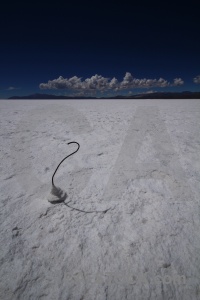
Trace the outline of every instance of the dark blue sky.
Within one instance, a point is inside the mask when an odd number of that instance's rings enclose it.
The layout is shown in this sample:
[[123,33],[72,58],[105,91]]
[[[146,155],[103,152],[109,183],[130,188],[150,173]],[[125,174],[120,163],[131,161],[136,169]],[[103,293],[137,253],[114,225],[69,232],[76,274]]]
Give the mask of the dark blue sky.
[[[178,4],[162,1],[158,2],[146,1],[135,2],[119,1],[82,1],[45,3],[12,1],[1,6],[0,19],[0,35],[1,39],[0,50],[0,98],[6,98],[13,95],[26,95],[34,93],[67,94],[103,95],[136,93],[151,91],[182,91],[187,90],[200,91],[200,41],[199,36],[200,32],[199,9],[196,3],[191,1]],[[110,81],[115,77],[118,81],[114,83]]]

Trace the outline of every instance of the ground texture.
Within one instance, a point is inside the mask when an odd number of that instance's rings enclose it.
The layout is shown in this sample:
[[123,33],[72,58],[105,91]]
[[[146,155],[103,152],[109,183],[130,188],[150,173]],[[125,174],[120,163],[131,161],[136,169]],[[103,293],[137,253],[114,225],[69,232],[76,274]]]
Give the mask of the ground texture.
[[[0,223],[0,299],[7,300],[23,299],[72,300],[145,300],[168,299],[193,300],[200,299],[200,100],[59,100],[51,101],[1,100],[0,105],[0,199],[1,214]],[[76,150],[75,144],[68,145],[73,140],[80,144],[80,150],[62,163],[54,179],[55,184],[67,193],[66,203],[73,207],[89,211],[99,211],[111,208],[105,213],[85,213],[74,210],[61,203],[53,205],[46,200],[51,189],[51,177],[58,164],[63,158]]]

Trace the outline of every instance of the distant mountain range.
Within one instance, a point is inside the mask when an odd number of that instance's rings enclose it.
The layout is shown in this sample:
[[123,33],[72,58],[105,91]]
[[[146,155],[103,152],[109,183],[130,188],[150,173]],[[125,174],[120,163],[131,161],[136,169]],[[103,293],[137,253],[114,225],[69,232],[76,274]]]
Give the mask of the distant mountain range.
[[119,95],[111,97],[94,97],[74,96],[75,97],[69,96],[59,96],[48,94],[39,94],[39,93],[26,96],[13,96],[7,99],[200,99],[200,92],[196,92],[184,91],[182,92],[157,92],[131,95],[127,96]]
[[96,97],[83,97],[79,96],[81,97],[75,96],[77,97],[65,96],[60,96],[48,94],[43,94],[37,93],[35,94],[34,94],[26,96],[14,96],[7,98],[10,99],[93,99]]

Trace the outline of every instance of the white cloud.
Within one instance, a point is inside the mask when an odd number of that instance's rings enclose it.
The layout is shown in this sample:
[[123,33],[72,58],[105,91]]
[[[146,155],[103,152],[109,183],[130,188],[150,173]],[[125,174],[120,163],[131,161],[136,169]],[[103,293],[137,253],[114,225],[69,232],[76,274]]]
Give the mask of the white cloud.
[[194,79],[193,77],[193,82],[197,84],[200,84],[200,75],[196,76]]
[[[49,80],[48,83],[42,83],[39,85],[40,89],[70,89],[72,86],[72,84],[70,84],[69,80],[64,78],[61,76],[59,76],[59,78],[53,80]],[[74,78],[73,76],[72,78]]]
[[119,82],[118,81],[115,77],[110,81],[109,86],[110,89],[118,90],[119,88]]
[[141,79],[137,79],[132,77],[131,73],[127,72],[124,77],[122,82],[120,84],[120,89],[135,88],[142,88],[159,87],[166,87],[170,85],[170,83],[166,80],[162,78],[158,79],[145,79],[147,78]]
[[132,73],[126,72],[125,76],[124,76],[123,80],[120,84],[120,89],[125,89],[132,88],[133,86],[132,87],[134,79],[131,74]]
[[180,78],[175,78],[174,81],[175,82],[171,85],[174,86],[180,86],[184,84],[184,81]]
[[149,91],[143,92],[141,93],[144,94],[149,94],[156,93],[158,91],[150,90]]
[[98,91],[103,92],[110,90],[116,91],[129,89],[142,88],[148,88],[157,87],[164,88],[164,87],[181,85],[185,82],[180,78],[175,78],[172,84],[166,80],[162,78],[156,79],[148,79],[144,78],[142,79],[138,79],[133,77],[130,72],[126,72],[126,73],[122,81],[120,83],[115,77],[111,79],[110,78],[106,78],[102,76],[97,74],[93,76],[82,81],[82,78],[75,76],[68,79],[61,76],[58,79],[50,80],[46,83],[42,83],[39,85],[40,89],[64,89],[79,92],[83,91],[86,93],[94,93]]
[[109,84],[108,82],[109,78],[104,78],[103,76],[99,75],[95,74],[97,75],[90,77],[92,78],[87,78],[86,80],[82,82],[82,85],[84,89],[89,89],[90,91],[90,89],[102,91],[100,90],[107,90],[109,88]]
[[5,90],[8,90],[9,91],[18,89],[20,89],[15,87],[11,86]]

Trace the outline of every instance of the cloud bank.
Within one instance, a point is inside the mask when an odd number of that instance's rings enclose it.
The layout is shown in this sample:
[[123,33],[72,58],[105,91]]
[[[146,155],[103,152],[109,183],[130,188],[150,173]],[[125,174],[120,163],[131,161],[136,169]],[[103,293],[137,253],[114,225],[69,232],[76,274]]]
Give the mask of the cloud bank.
[[133,77],[130,72],[126,72],[125,76],[120,83],[117,78],[107,78],[97,74],[93,76],[82,81],[82,78],[76,76],[69,78],[64,78],[60,76],[56,79],[50,80],[46,83],[42,83],[39,85],[40,89],[55,89],[64,90],[62,89],[69,90],[78,92],[96,92],[98,91],[103,92],[111,90],[116,91],[131,89],[140,88],[147,88],[158,87],[162,88],[172,86],[179,86],[184,84],[184,81],[180,78],[175,78],[172,83],[162,78],[156,79],[148,79],[144,78],[142,79],[138,79]]
[[193,77],[193,82],[197,84],[200,84],[200,75],[196,76],[194,79]]

